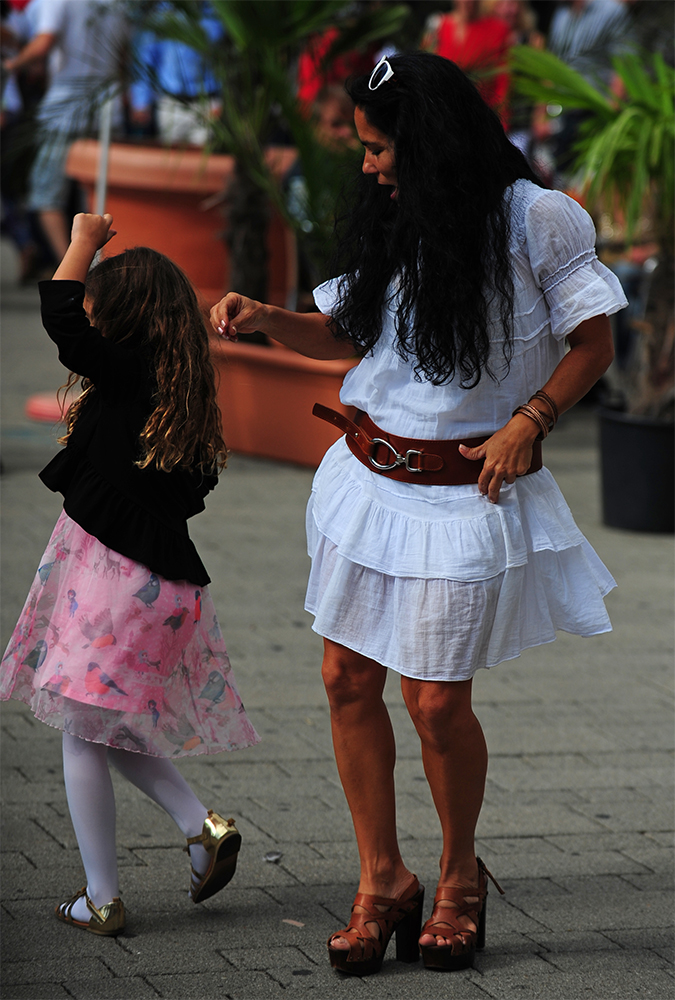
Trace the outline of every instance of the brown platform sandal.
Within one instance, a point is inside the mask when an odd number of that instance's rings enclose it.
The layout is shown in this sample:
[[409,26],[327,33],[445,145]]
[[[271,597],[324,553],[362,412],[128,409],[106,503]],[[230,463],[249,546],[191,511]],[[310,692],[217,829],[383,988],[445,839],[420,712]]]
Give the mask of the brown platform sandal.
[[[472,967],[476,951],[485,947],[487,884],[488,876],[501,895],[505,893],[479,857],[477,858],[478,874],[478,885],[475,890],[459,886],[441,886],[437,888],[432,915],[424,924],[422,935],[426,934],[453,940],[452,945],[423,945],[421,950],[425,968],[453,971]],[[474,925],[474,930],[464,927],[458,920],[466,916]],[[440,901],[448,901],[451,906],[439,906]]]
[[[115,936],[123,932],[125,928],[125,912],[124,905],[119,897],[97,909],[86,894],[86,885],[64,903],[56,907],[55,916],[62,922],[98,935],[107,936]],[[74,905],[81,897],[85,897],[87,906],[92,915],[88,922],[74,919],[71,914]]]
[[[327,943],[332,967],[344,973],[362,976],[375,973],[380,970],[391,935],[396,933],[396,959],[410,964],[419,960],[419,941],[424,895],[424,888],[415,876],[410,886],[396,899],[361,893],[357,894],[353,905],[349,926],[331,935]],[[330,946],[335,937],[345,938],[349,943],[349,949],[338,949]],[[378,924],[378,936],[374,937],[368,924]]]
[[200,835],[187,839],[187,845],[182,849],[189,853],[189,847],[200,842],[211,857],[207,871],[201,875],[191,866],[191,876],[190,895],[194,903],[206,900],[226,886],[231,881],[236,869],[237,859],[242,839],[232,819],[225,820],[210,809]]

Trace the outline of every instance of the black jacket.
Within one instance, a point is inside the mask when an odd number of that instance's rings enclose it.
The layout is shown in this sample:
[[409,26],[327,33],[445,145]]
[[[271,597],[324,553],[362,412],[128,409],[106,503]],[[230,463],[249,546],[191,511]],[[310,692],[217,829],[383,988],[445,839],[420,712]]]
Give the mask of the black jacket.
[[202,587],[211,581],[188,533],[186,519],[204,510],[204,497],[218,483],[216,475],[204,475],[198,470],[177,470],[167,473],[151,468],[141,470],[133,464],[139,453],[139,435],[153,409],[152,396],[154,388],[154,368],[151,355],[133,336],[120,345],[107,340],[89,322],[83,308],[84,285],[74,280],[40,281],[43,323],[50,338],[58,345],[60,361],[69,369],[91,380],[95,387],[81,413],[66,447],[41,471],[40,478],[51,490],[64,494],[64,510],[78,525],[106,546],[139,563],[166,580],[187,580]]

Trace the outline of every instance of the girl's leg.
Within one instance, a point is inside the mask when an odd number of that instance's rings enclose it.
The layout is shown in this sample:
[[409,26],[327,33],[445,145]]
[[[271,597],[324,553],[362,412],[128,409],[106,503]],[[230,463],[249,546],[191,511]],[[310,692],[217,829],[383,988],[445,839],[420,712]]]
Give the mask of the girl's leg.
[[[63,759],[64,779],[69,810],[87,879],[87,894],[95,906],[101,907],[119,895],[119,890],[115,836],[115,799],[107,762],[108,746],[87,741],[63,732]],[[91,916],[83,896],[75,903],[71,916],[77,920],[88,921]]]
[[[164,809],[169,814],[186,838],[197,836],[201,833],[208,811],[201,802],[171,760],[116,748],[108,748],[108,759],[118,772]],[[203,874],[209,866],[210,856],[200,843],[190,846],[191,862],[196,871]]]
[[[471,707],[471,680],[456,682],[431,682],[402,677],[402,691],[407,707],[421,740],[424,768],[441,823],[443,835],[443,852],[441,860],[439,886],[459,885],[468,888],[476,887],[477,872],[474,840],[475,830],[483,799],[487,766],[487,749],[482,729]],[[420,940],[422,944],[444,944],[443,940],[427,935]]]
[[[394,898],[398,898],[411,882],[411,874],[404,865],[397,843],[394,783],[395,743],[390,718],[382,697],[387,671],[382,665],[325,638],[322,673],[330,705],[332,736],[338,770],[353,820],[361,864],[360,892]],[[349,947],[345,939],[333,938],[332,947]]]

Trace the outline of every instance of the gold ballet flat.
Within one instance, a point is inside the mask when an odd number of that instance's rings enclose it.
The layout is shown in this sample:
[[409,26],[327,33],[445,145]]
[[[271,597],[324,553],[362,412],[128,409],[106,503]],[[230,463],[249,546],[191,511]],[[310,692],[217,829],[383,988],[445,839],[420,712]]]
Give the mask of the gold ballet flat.
[[194,903],[206,900],[226,886],[234,875],[242,839],[236,827],[233,819],[224,820],[221,816],[209,810],[200,835],[187,839],[187,845],[183,850],[189,853],[189,847],[200,842],[210,856],[209,866],[205,874],[199,874],[191,865],[191,876],[190,895]]
[[[125,928],[125,909],[122,901],[118,896],[98,909],[86,894],[86,885],[64,903],[56,907],[55,914],[60,921],[98,935],[107,936],[115,936],[123,932]],[[92,914],[88,922],[72,918],[72,910],[75,903],[82,897],[85,897],[87,907]]]

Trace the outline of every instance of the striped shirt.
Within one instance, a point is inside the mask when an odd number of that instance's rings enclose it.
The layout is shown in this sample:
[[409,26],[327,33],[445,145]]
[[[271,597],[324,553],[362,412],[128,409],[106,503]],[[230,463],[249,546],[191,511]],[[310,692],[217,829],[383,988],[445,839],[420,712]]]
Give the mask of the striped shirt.
[[549,33],[548,48],[556,55],[592,82],[598,78],[608,83],[612,72],[611,58],[630,47],[630,20],[624,4],[619,0],[587,0],[581,9],[575,9],[572,4],[561,4],[554,14]]

